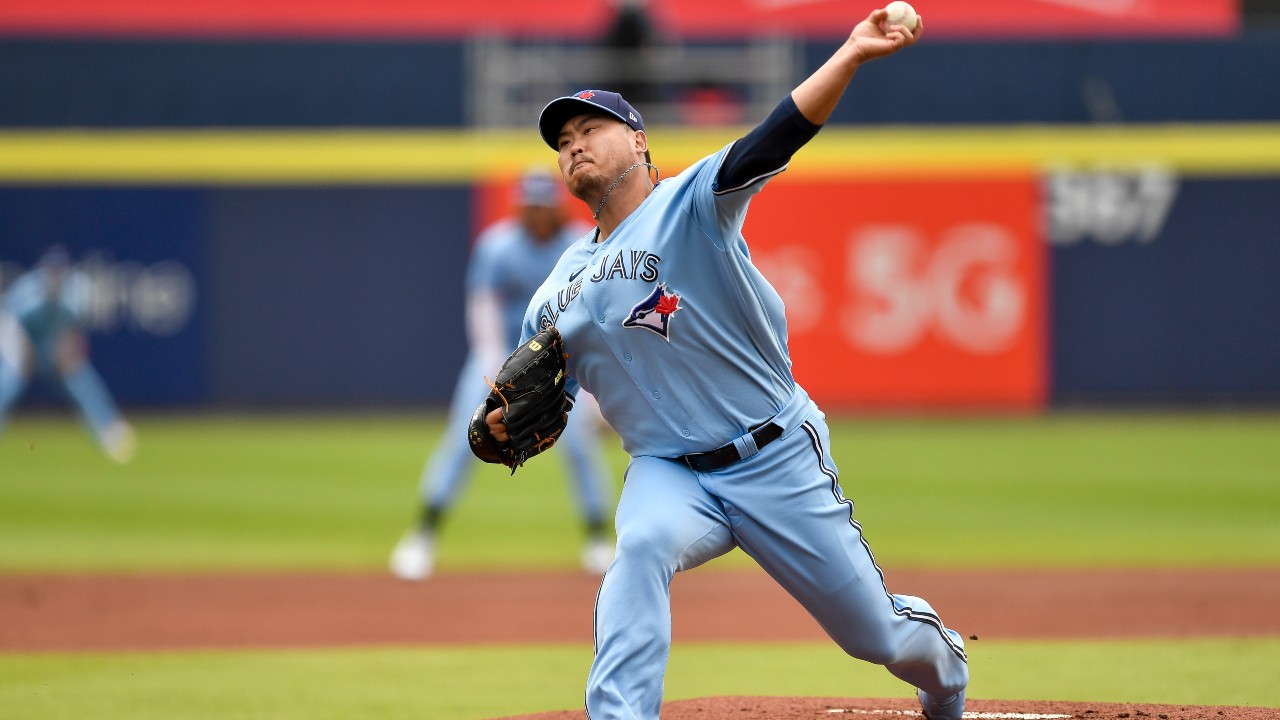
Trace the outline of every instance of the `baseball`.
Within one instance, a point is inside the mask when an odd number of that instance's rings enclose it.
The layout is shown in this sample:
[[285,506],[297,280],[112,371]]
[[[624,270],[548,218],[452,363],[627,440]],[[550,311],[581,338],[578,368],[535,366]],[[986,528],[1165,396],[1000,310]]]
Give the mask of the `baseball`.
[[893,25],[900,25],[913,32],[915,31],[917,24],[917,14],[913,7],[908,3],[901,0],[893,0],[885,8],[889,14],[883,24],[886,28]]

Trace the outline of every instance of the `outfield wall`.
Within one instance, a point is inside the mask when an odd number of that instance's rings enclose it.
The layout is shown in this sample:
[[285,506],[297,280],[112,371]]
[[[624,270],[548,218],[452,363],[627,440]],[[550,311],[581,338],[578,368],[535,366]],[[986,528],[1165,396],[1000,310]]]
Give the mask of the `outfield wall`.
[[[1280,290],[1273,278],[1280,261],[1280,125],[1080,128],[831,129],[754,203],[747,230],[755,253],[788,302],[798,376],[830,407],[1031,409],[1071,400],[1255,400],[1280,397]],[[472,231],[503,208],[502,185],[528,163],[552,160],[522,133],[408,132],[0,132],[0,267],[9,278],[51,241],[65,242],[106,283],[94,336],[97,360],[125,403],[278,405],[431,404],[444,402],[462,358],[462,270]],[[660,164],[670,173],[733,138],[734,132],[655,132]]]
[[[1077,401],[1275,400],[1280,397],[1280,297],[1275,281],[1280,206],[1280,35],[1238,30],[1229,3],[1206,0],[1226,13],[1213,32],[1157,33],[1145,38],[964,41],[944,31],[889,63],[868,66],[820,139],[754,204],[747,231],[757,258],[788,301],[798,376],[830,407],[1027,408]],[[126,405],[415,405],[444,403],[462,358],[462,269],[473,232],[503,207],[502,184],[530,164],[553,162],[529,131],[468,132],[464,28],[424,38],[412,17],[402,33],[340,33],[341,23],[308,25],[293,0],[274,0],[228,16],[217,2],[122,19],[116,5],[60,0],[26,14],[0,14],[0,281],[13,276],[51,242],[64,242],[99,282],[91,323],[96,360]],[[733,129],[682,130],[653,127],[655,158],[667,176],[737,136]],[[804,40],[806,66],[817,67],[837,41],[815,30]],[[413,11],[405,4],[373,4],[383,12]]]
[[462,272],[468,247],[470,188],[459,186],[349,187],[153,187],[58,186],[0,190],[0,235],[6,238],[0,269],[7,278],[32,262],[48,242],[64,242],[96,283],[89,321],[95,362],[123,403],[157,405],[196,404],[278,405],[419,404],[444,402],[463,359]]

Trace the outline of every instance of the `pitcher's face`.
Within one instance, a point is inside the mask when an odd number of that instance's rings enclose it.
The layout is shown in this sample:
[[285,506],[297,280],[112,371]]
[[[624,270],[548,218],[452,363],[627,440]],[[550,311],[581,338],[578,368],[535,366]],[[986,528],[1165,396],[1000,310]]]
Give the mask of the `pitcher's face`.
[[568,190],[578,199],[599,198],[630,166],[643,161],[644,150],[647,146],[643,132],[634,130],[617,119],[598,114],[581,114],[567,121],[557,137],[559,167]]

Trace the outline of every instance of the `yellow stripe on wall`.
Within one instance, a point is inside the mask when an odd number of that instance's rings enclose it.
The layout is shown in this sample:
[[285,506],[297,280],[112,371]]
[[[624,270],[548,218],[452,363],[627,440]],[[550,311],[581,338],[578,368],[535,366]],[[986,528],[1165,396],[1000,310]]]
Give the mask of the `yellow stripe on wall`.
[[[540,143],[533,131],[389,130],[25,130],[0,132],[0,183],[11,185],[70,184],[142,185],[423,184],[467,183],[496,174],[512,174],[531,164],[554,165],[556,155]],[[1030,126],[828,128],[795,161],[787,176],[928,175],[983,172],[1029,172],[1062,165],[1119,168],[1156,163],[1187,175],[1280,175],[1280,124],[1034,127]],[[656,163],[668,176],[736,138],[743,129],[708,131],[654,129],[649,135]]]

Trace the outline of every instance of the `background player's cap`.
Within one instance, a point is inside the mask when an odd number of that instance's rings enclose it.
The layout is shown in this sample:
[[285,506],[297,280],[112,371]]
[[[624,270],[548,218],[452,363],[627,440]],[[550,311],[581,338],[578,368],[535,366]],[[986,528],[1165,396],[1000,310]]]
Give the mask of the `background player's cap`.
[[55,268],[65,268],[71,265],[71,257],[69,252],[66,247],[60,244],[54,244],[46,249],[39,259],[37,264],[42,267]]
[[575,94],[555,99],[545,106],[539,117],[539,131],[544,142],[553,149],[557,149],[557,137],[565,122],[578,115],[588,112],[599,112],[616,118],[635,130],[640,131],[644,130],[642,116],[620,94],[602,90],[585,90]]
[[548,170],[538,167],[527,170],[521,178],[518,186],[517,203],[523,206],[532,206],[553,208],[559,206],[561,202],[562,182]]

